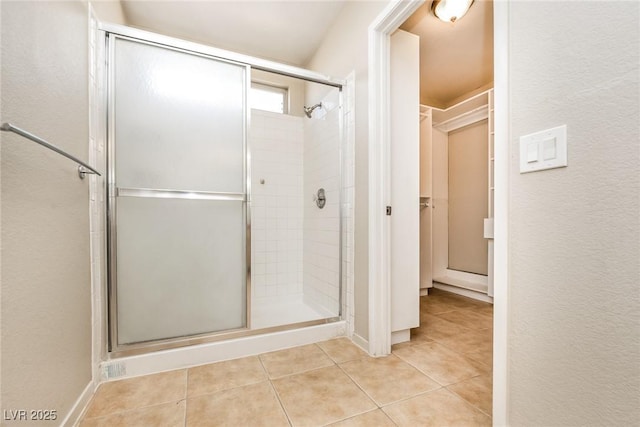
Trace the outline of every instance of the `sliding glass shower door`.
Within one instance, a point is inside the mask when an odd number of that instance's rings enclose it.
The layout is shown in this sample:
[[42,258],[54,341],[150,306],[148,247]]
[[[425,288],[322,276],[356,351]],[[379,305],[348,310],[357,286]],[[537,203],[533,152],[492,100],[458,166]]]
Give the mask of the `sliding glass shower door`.
[[109,39],[109,188],[111,339],[111,349],[132,344],[246,327],[248,264],[246,137],[246,95],[249,70],[247,66],[123,37],[111,35]]

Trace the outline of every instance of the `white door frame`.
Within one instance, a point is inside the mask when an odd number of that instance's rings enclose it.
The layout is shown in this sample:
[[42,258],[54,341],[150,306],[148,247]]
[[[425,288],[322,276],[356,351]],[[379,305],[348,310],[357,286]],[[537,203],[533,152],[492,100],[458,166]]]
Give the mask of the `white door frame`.
[[[390,228],[385,208],[390,202],[390,35],[423,4],[425,0],[409,1],[393,0],[370,25],[368,37],[369,107],[368,123],[369,135],[369,293],[369,353],[375,357],[390,354],[391,340],[390,285]],[[508,425],[507,379],[508,249],[508,176],[509,172],[508,69],[508,19],[509,3],[505,1],[494,1],[494,54],[495,132],[495,192],[494,211],[495,215],[494,242],[494,337],[493,360],[493,423],[497,426]]]

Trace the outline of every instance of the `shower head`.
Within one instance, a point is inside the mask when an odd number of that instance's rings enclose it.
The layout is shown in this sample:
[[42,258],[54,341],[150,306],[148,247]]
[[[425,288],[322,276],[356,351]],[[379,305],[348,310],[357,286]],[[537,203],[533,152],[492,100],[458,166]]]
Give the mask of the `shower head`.
[[303,107],[305,114],[308,118],[311,118],[314,110],[322,107],[322,102],[318,103],[311,107],[307,107],[305,106]]

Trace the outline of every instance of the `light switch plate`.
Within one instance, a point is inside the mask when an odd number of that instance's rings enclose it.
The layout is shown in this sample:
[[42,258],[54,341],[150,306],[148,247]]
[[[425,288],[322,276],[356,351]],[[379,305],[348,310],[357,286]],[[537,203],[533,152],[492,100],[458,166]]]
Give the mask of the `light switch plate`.
[[556,127],[520,137],[520,173],[525,173],[567,166],[567,132],[566,125]]

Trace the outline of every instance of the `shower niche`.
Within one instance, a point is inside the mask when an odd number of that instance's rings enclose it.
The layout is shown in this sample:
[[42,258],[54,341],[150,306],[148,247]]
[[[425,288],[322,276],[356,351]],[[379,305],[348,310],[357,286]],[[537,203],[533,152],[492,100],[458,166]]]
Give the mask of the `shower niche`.
[[[338,321],[343,312],[342,175],[342,84],[308,71],[259,60],[260,70],[253,68],[249,57],[118,26],[114,32],[104,31],[106,66],[104,81],[107,180],[106,211],[109,352],[126,355]],[[275,107],[265,107],[256,90],[275,93]],[[321,209],[317,189],[323,188]]]

